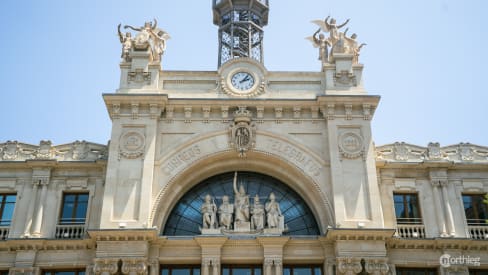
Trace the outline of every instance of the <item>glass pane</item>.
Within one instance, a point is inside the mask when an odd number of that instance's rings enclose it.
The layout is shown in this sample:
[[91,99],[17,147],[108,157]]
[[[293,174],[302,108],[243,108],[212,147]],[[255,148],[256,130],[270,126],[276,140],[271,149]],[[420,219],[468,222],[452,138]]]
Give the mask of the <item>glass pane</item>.
[[261,275],[261,268],[254,268],[254,275]]
[[161,275],[169,275],[169,270],[166,268],[162,268],[161,271]]
[[250,268],[233,268],[232,271],[232,275],[252,275],[251,270]]
[[200,268],[193,268],[193,275],[200,275]]
[[191,275],[190,273],[190,269],[188,268],[175,268],[173,269],[172,270],[172,274],[170,275]]
[[316,267],[314,270],[314,275],[322,275],[322,269],[320,267]]
[[55,275],[76,275],[76,272],[72,271],[71,272],[69,271],[63,271],[59,272],[54,272]]
[[222,275],[230,275],[229,268],[223,268],[222,271]]
[[65,201],[63,206],[62,215],[62,220],[68,221],[66,220],[71,220],[74,208],[74,204],[73,202],[69,202]]
[[283,275],[291,275],[290,272],[290,268],[286,267],[283,269]]
[[0,219],[3,225],[3,223],[9,223],[4,225],[10,225],[10,223],[12,220],[14,209],[14,204],[5,204],[3,212],[0,218]]
[[16,199],[16,195],[6,195],[6,197],[5,201],[8,203],[15,203]]
[[310,268],[297,267],[293,268],[293,274],[291,275],[312,275],[311,268]]
[[75,215],[77,223],[78,222],[84,222],[84,221],[86,217],[87,207],[87,203],[85,202],[81,203],[78,203]]

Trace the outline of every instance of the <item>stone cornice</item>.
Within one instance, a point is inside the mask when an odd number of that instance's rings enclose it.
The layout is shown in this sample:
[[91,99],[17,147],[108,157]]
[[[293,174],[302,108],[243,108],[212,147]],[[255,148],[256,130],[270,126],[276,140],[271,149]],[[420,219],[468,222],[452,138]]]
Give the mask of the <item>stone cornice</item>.
[[384,241],[392,237],[395,233],[395,229],[368,229],[346,228],[336,228],[332,229],[328,229],[325,235],[322,239],[322,242],[333,241],[349,240],[368,241],[375,241],[379,240]]
[[388,249],[428,249],[432,250],[437,249],[450,249],[477,250],[488,250],[488,242],[485,240],[479,240],[460,238],[447,238],[425,239],[406,239],[392,238],[386,241]]
[[9,239],[5,241],[0,242],[0,251],[7,251],[11,252],[22,251],[47,251],[70,250],[90,250],[95,249],[95,243],[92,239],[77,240],[73,240],[65,241],[67,240],[49,239],[38,239],[27,238],[23,239]]
[[155,241],[159,239],[158,233],[157,229],[101,229],[97,230],[93,229],[89,229],[87,232],[90,237],[94,240],[99,241]]

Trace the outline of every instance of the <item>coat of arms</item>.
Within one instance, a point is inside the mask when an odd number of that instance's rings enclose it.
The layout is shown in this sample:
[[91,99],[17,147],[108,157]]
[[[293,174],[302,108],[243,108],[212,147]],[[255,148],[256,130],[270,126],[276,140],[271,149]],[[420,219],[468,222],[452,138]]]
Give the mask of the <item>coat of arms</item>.
[[252,113],[244,107],[239,107],[237,111],[234,112],[234,120],[231,124],[229,130],[229,141],[230,147],[235,148],[238,152],[240,157],[245,157],[247,152],[255,146],[256,125],[252,122]]

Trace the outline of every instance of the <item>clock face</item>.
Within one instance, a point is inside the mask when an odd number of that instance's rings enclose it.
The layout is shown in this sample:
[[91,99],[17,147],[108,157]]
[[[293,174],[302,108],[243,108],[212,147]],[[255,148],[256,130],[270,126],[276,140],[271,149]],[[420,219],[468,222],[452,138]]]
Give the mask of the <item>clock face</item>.
[[231,80],[232,86],[238,90],[243,91],[249,90],[253,87],[255,82],[254,78],[250,73],[246,72],[237,72],[232,76]]

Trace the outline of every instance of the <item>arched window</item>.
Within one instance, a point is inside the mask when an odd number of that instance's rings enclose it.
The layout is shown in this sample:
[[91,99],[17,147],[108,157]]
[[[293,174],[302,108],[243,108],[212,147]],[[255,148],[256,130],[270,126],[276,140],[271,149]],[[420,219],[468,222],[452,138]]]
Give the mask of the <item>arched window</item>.
[[[251,172],[238,172],[238,184],[243,184],[247,193],[251,199],[251,206],[255,194],[259,195],[263,204],[266,202],[270,193],[273,192],[280,205],[281,211],[284,218],[287,230],[283,235],[321,235],[316,221],[310,209],[301,197],[289,187],[277,179],[263,174]],[[234,200],[233,179],[234,173],[230,172],[211,177],[198,184],[183,196],[173,209],[168,219],[164,228],[163,235],[170,236],[185,236],[200,235],[200,227],[202,227],[202,216],[200,212],[201,206],[204,201],[204,197],[208,194],[215,198],[216,205],[220,205],[222,196],[228,195],[232,203]]]

